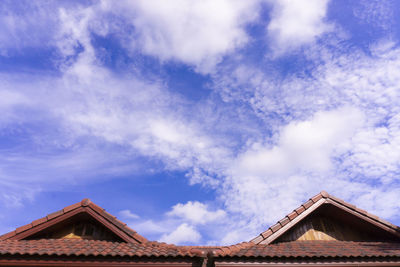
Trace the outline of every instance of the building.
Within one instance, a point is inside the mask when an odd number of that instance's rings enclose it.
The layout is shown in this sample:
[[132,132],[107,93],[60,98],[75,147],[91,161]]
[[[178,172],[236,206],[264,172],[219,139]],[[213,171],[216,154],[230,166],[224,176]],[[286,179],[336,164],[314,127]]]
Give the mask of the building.
[[0,236],[0,266],[183,266],[221,267],[226,266],[258,267],[263,266],[400,266],[400,228],[325,192],[321,192],[293,211],[284,218],[250,241],[230,246],[179,246],[149,241],[100,207],[86,199],[20,227],[13,231]]

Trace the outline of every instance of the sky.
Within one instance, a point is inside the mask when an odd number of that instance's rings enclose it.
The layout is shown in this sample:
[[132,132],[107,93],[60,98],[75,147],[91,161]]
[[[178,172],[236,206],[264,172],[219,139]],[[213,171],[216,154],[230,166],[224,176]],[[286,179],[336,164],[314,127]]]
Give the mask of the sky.
[[323,190],[398,225],[400,218],[400,1],[303,0],[259,1],[222,0],[52,1],[5,1],[0,3],[0,232],[5,233],[87,197],[149,239],[178,244],[232,244],[252,239],[309,198]]

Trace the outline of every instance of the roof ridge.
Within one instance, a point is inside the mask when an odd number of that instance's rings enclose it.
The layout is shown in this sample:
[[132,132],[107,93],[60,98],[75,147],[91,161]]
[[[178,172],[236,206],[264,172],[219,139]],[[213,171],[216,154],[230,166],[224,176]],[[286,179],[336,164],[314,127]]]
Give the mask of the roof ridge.
[[224,256],[231,255],[238,252],[239,251],[255,246],[257,244],[250,242],[242,242],[236,244],[225,246],[218,246],[211,250],[210,252],[213,257]]
[[[265,240],[281,229],[290,222],[297,218],[300,215],[313,206],[322,199],[334,201],[340,205],[348,208],[381,224],[383,224],[400,233],[400,228],[397,226],[387,221],[382,219],[375,215],[371,214],[364,210],[339,198],[336,197],[323,190],[312,197],[307,201],[302,204],[297,208],[273,225],[253,239],[249,241],[256,244],[258,244]],[[324,203],[319,202],[320,204]]]
[[357,206],[345,201],[344,200],[332,195],[327,193],[324,191],[323,191],[320,193],[324,192],[327,194],[327,198],[347,207],[373,220],[386,225],[387,226],[397,231],[399,231],[400,230],[399,227],[393,224],[388,221],[381,218],[380,217],[370,213],[365,210],[358,207]]
[[14,230],[4,234],[0,236],[0,241],[9,239],[15,237],[21,233],[44,224],[45,223],[53,220],[61,216],[72,212],[80,208],[89,208],[105,219],[113,225],[124,232],[126,235],[140,243],[148,242],[148,240],[139,234],[114,216],[109,213],[103,208],[102,208],[93,202],[88,198],[84,198],[83,200],[74,204],[67,206],[60,210],[51,213],[41,218],[19,227]]

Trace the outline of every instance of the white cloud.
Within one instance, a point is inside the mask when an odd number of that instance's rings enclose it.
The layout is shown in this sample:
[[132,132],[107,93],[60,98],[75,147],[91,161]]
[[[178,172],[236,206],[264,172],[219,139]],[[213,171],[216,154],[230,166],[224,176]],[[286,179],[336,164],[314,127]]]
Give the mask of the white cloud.
[[146,236],[148,238],[154,236],[159,237],[160,235],[164,235],[169,232],[171,232],[175,229],[176,225],[172,222],[166,221],[158,221],[150,220],[146,219],[146,220],[139,221],[129,222],[129,226],[142,235]]
[[24,106],[29,105],[30,101],[26,97],[26,96],[16,91],[13,91],[8,88],[9,84],[4,82],[5,81],[0,81],[0,111],[2,115],[0,117],[0,130],[7,125],[14,123],[20,120],[19,116],[16,114],[15,109],[20,106]]
[[118,213],[124,218],[129,219],[138,219],[141,217],[137,215],[138,214],[133,213],[129,210],[128,209],[126,210],[122,210]]
[[[246,239],[251,239],[250,233],[255,234],[257,230],[262,231],[261,226],[273,223],[289,212],[306,198],[324,189],[329,191],[333,186],[331,178],[335,171],[335,156],[347,148],[352,137],[363,124],[363,115],[357,108],[343,107],[335,110],[318,112],[307,121],[293,121],[282,128],[278,135],[276,144],[254,142],[245,150],[237,156],[237,160],[232,162],[231,167],[227,171],[228,177],[224,184],[224,188],[221,193],[229,214],[242,214],[245,218],[236,230],[236,235]],[[223,240],[235,240],[235,234],[224,236]]]
[[193,226],[186,224],[188,223],[184,223],[180,225],[179,225],[174,231],[169,234],[164,234],[160,239],[161,243],[162,242],[177,244],[195,243],[200,241],[201,237],[201,235]]
[[26,47],[45,47],[50,45],[48,41],[55,32],[57,23],[57,19],[49,15],[56,7],[50,3],[46,5],[37,1],[20,1],[16,2],[11,5],[7,2],[0,3],[0,23],[2,26],[0,29],[0,56],[7,56],[16,52],[21,52],[22,49]]
[[226,53],[231,52],[245,44],[248,39],[244,27],[257,18],[258,1],[232,1],[220,0],[194,1],[188,2],[183,0],[161,1],[147,1],[119,1],[117,3],[105,1],[102,3],[120,14],[125,13],[128,19],[132,19],[138,37],[132,41],[132,46],[139,44],[144,53],[159,57],[162,61],[169,60],[176,60],[194,66],[201,72],[210,72]]
[[357,128],[363,125],[363,116],[358,109],[346,107],[337,110],[321,112],[316,113],[312,119],[298,122],[294,121],[283,128],[280,134],[278,145],[272,147],[268,146],[266,147],[255,144],[247,151],[241,154],[238,158],[238,162],[234,164],[235,174],[243,176],[251,175],[262,176],[289,174],[302,170],[313,171],[328,171],[332,168],[331,158],[333,150],[340,144],[348,140],[354,133]]
[[387,30],[392,26],[394,19],[394,11],[396,8],[393,1],[385,0],[363,0],[358,2],[353,11],[354,16],[360,20],[364,23],[368,24],[368,27],[378,27],[382,29]]
[[171,211],[166,214],[169,216],[174,216],[179,217],[185,221],[188,221],[194,224],[203,224],[218,221],[225,219],[226,215],[225,211],[220,209],[213,211],[208,210],[208,205],[204,204],[197,201],[190,201],[185,204],[180,203],[173,206]]
[[[32,147],[47,147],[46,151],[32,155],[26,155],[23,150],[17,148],[13,152],[16,156],[10,161],[4,160],[0,167],[2,175],[0,179],[11,184],[4,190],[3,199],[23,197],[23,190],[16,187],[18,179],[22,178],[37,192],[44,188],[56,188],[58,179],[63,179],[67,182],[73,182],[80,179],[87,181],[97,176],[110,177],[130,172],[138,167],[135,161],[137,156],[144,156],[163,164],[162,169],[189,171],[195,169],[201,173],[205,168],[212,176],[230,156],[230,151],[224,147],[217,144],[214,139],[205,132],[201,124],[186,115],[194,113],[187,101],[169,91],[160,83],[147,81],[138,77],[129,77],[122,79],[101,67],[94,61],[78,59],[75,63],[65,69],[61,77],[50,76],[37,78],[30,75],[17,75],[13,74],[1,75],[0,93],[8,98],[0,101],[1,109],[8,111],[6,127],[13,127],[17,122],[28,130],[39,125],[41,130],[30,133],[29,142]],[[9,157],[11,151],[0,152],[0,156]],[[25,161],[23,170],[17,166]],[[30,171],[38,175],[27,175]]]
[[[85,8],[81,7],[75,8],[59,8],[58,12],[59,22],[59,27],[57,33],[54,37],[55,37],[55,42],[57,47],[61,53],[65,57],[74,55],[77,53],[76,50],[80,45],[84,51],[84,55],[90,54],[93,59],[94,54],[93,48],[91,44],[90,33],[90,22],[94,20],[95,18],[94,14],[96,13],[97,6],[90,6]],[[83,76],[86,73],[82,73]]]
[[329,0],[306,0],[302,1],[294,0],[283,0],[281,1],[273,1],[273,8],[270,22],[267,29],[272,41],[272,47],[276,54],[280,54],[286,51],[297,48],[305,44],[313,42],[316,38],[325,33],[333,30],[333,26],[325,21]]
[[[323,64],[311,70],[311,75],[291,74],[282,79],[249,66],[238,65],[219,78],[217,84],[221,93],[227,101],[240,101],[254,110],[256,115],[269,126],[266,140],[259,136],[249,140],[230,171],[221,194],[230,215],[238,213],[249,219],[249,229],[261,229],[260,225],[267,223],[264,228],[279,219],[310,196],[324,189],[329,192],[381,216],[390,216],[391,220],[398,218],[399,207],[394,203],[399,190],[399,146],[400,126],[398,102],[400,101],[399,87],[400,75],[395,71],[400,65],[399,50],[392,40],[383,40],[371,46],[372,56],[356,50],[346,55],[339,56],[335,53],[324,48],[316,48],[312,46],[306,49],[306,53],[318,51],[310,57]],[[385,196],[385,200],[380,201],[378,196]],[[343,105],[348,107],[343,109],[336,108]],[[238,227],[245,229],[246,225]]]

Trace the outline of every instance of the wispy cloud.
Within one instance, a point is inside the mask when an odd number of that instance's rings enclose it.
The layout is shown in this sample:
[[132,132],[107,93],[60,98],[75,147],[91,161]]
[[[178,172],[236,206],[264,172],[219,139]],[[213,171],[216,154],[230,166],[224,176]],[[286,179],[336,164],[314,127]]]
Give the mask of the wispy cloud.
[[129,210],[123,210],[118,213],[124,218],[129,219],[139,219],[140,217],[140,216],[134,213],[133,213]]

